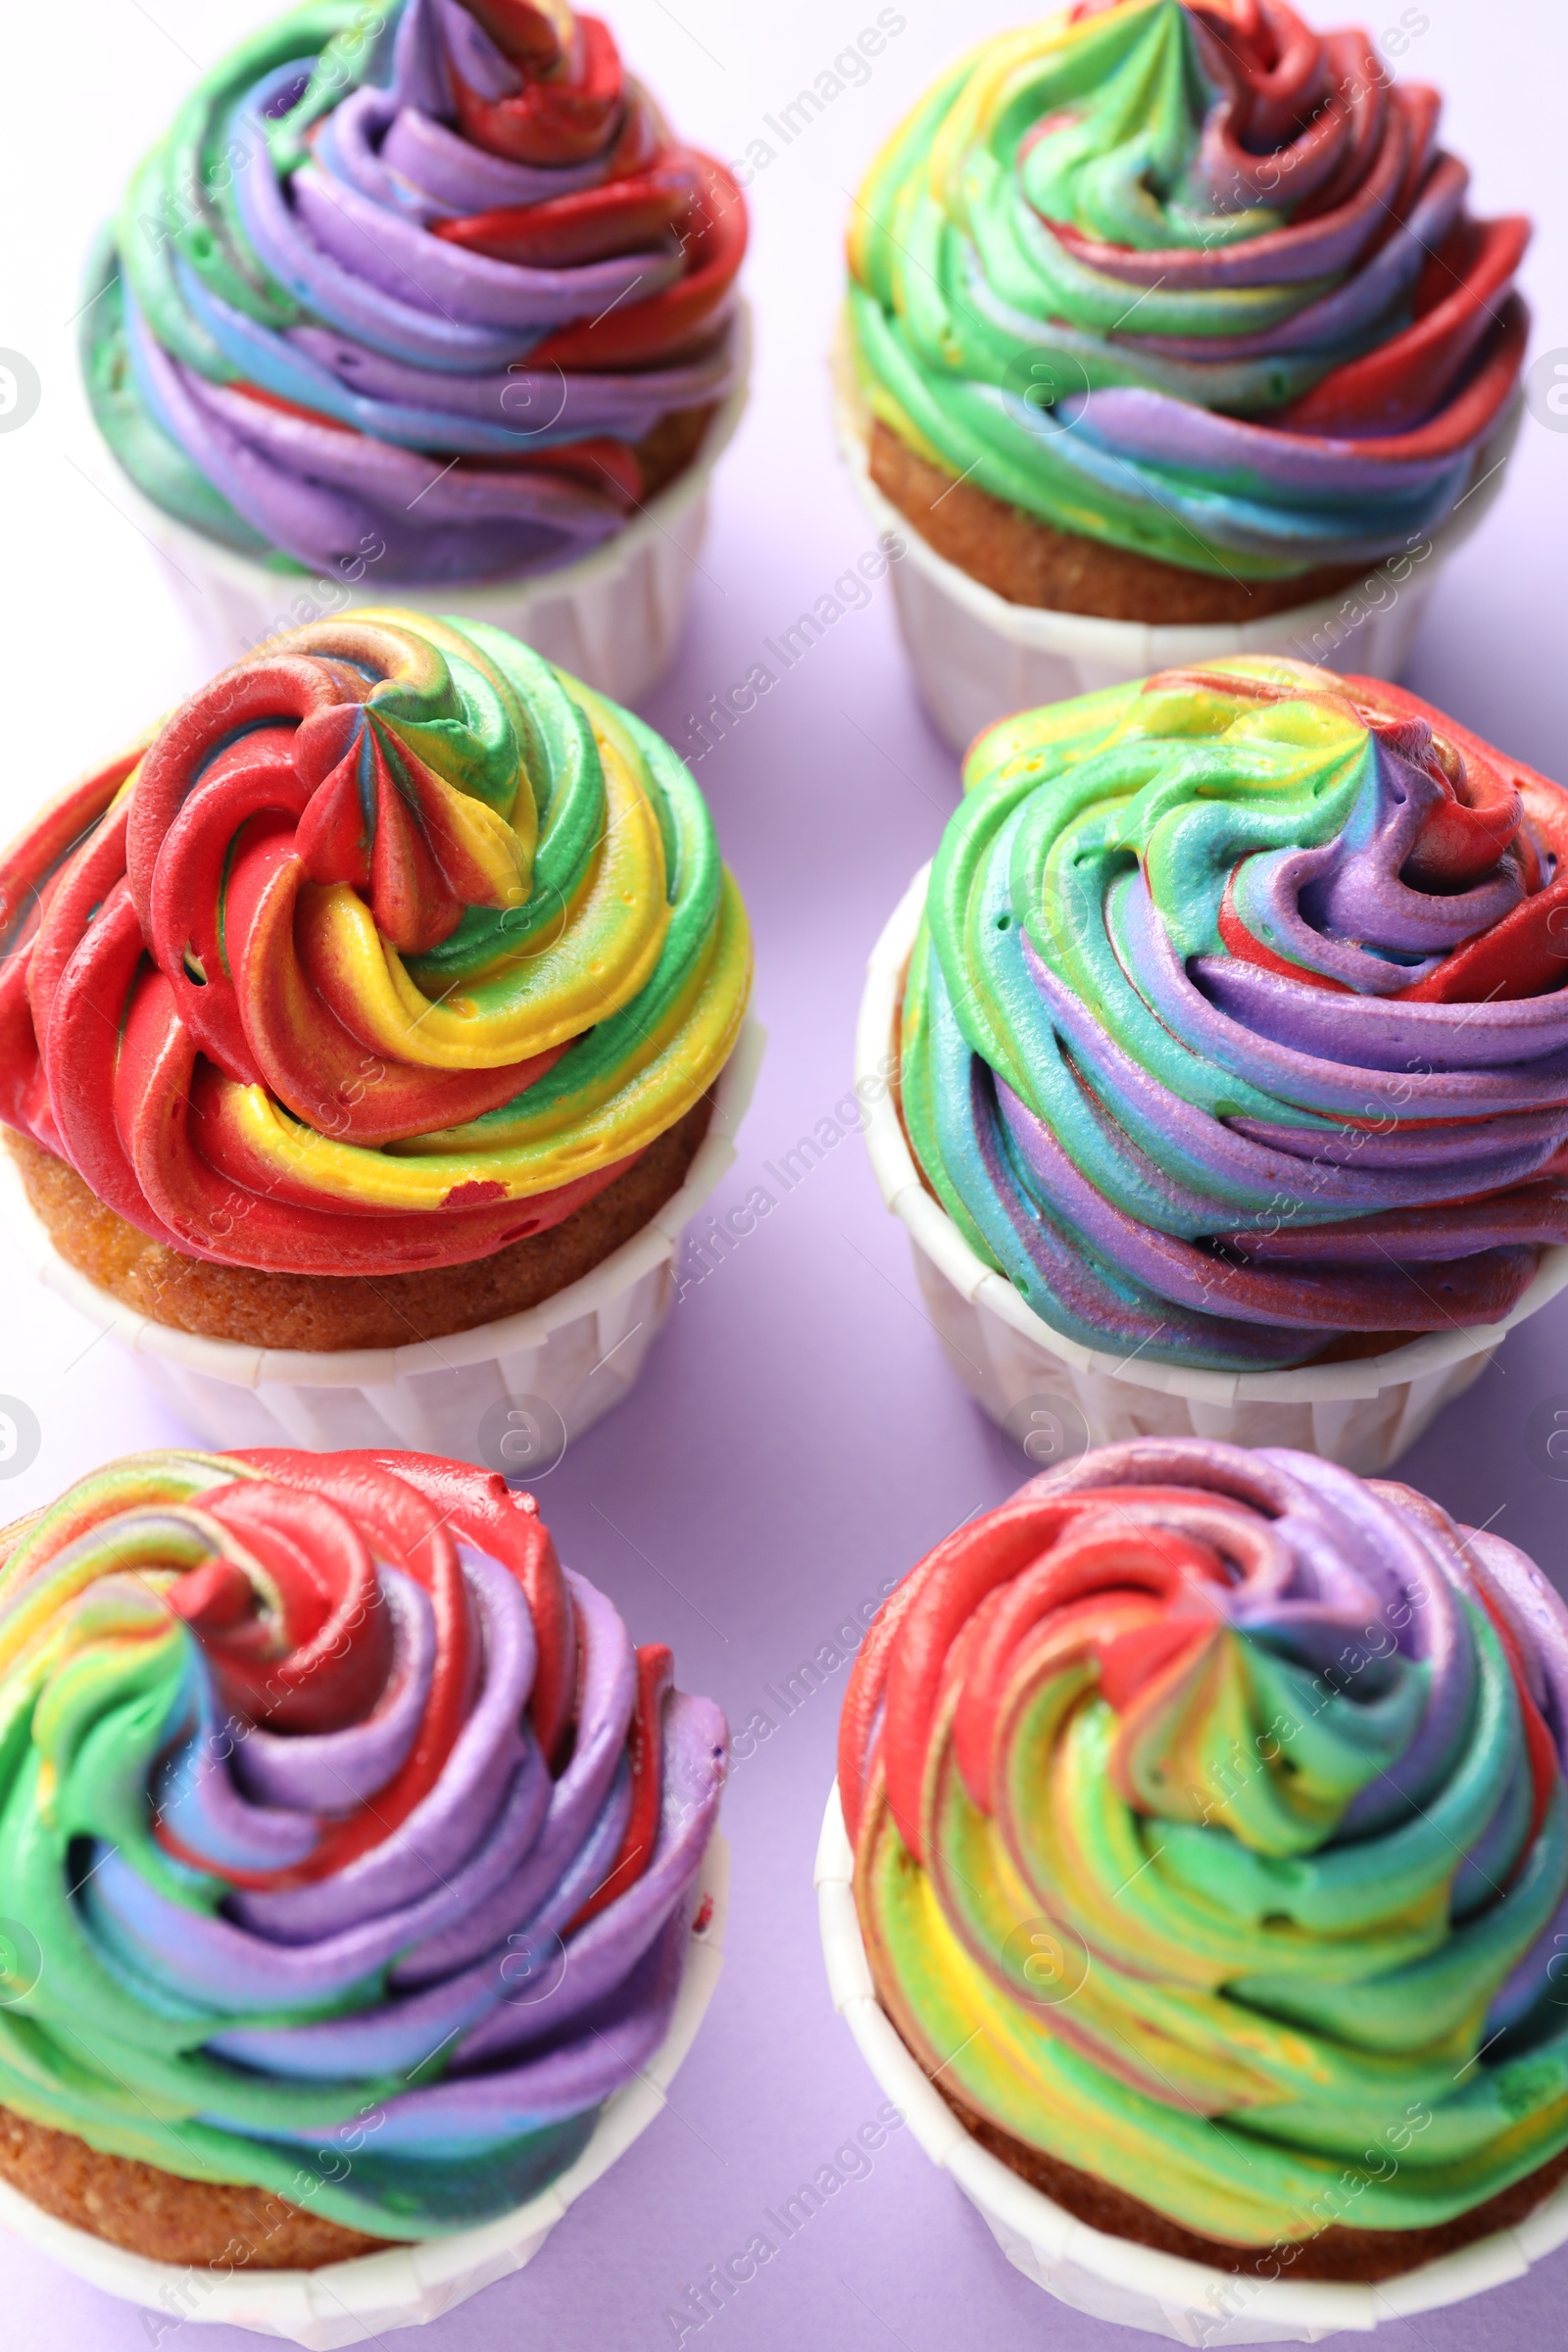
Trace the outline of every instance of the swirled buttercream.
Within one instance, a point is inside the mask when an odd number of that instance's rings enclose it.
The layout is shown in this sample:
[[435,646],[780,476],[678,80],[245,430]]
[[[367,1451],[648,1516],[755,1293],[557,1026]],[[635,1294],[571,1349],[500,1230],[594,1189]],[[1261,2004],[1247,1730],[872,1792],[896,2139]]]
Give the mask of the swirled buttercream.
[[1466,210],[1467,170],[1437,144],[1438,93],[1392,79],[1364,31],[1316,34],[1281,0],[1118,0],[989,38],[950,71],[888,142],[867,178],[850,221],[851,325],[859,371],[874,414],[922,457],[1050,525],[1202,572],[1267,579],[1412,546],[1448,514],[1476,477],[1478,458],[1516,388],[1529,318],[1511,281],[1530,230],[1521,218],[1477,222]]
[[0,1570],[0,1886],[13,1931],[0,2009],[0,2101],[24,2117],[182,2178],[256,2184],[350,2228],[399,2239],[432,2236],[521,2204],[573,2162],[605,2100],[642,2068],[666,2033],[684,1963],[695,1875],[714,1822],[728,1746],[721,1711],[671,1690],[669,1650],[633,1646],[612,1603],[560,1564],[533,1503],[492,1475],[426,1456],[162,1453],[130,1457],[91,1475],[12,1534]]
[[1400,689],[1279,660],[1236,658],[1016,715],[981,734],[933,869],[906,991],[902,1053],[904,1116],[925,1178],[970,1243],[1056,1330],[1087,1345],[1200,1366],[1247,1371],[1306,1361],[1339,1337],[1485,1324],[1509,1310],[1533,1276],[1542,1245],[1568,1241],[1568,794]]
[[464,1263],[561,1222],[695,1105],[727,1059],[744,1012],[751,967],[746,918],[692,776],[653,730],[489,626],[374,610],[278,638],[191,697],[157,732],[52,803],[0,864],[0,1117],[68,1161],[105,1203],[152,1238],[202,1259],[303,1274],[368,1274]]
[[1297,2242],[1335,2223],[1390,2231],[1446,2224],[1568,2148],[1568,1610],[1534,1563],[1495,1536],[1461,1529],[1424,1496],[1296,1452],[1154,1439],[1095,1450],[945,1540],[887,1602],[857,1661],[841,1724],[840,1788],[856,1850],[856,1897],[878,1994],[919,2061],[981,2119],[1208,2236],[1248,2246]]
[[662,418],[707,411],[735,382],[738,355],[733,288],[747,238],[744,199],[723,167],[678,141],[621,62],[608,26],[554,0],[408,0],[383,12],[351,0],[314,0],[239,48],[202,81],[131,180],[83,315],[83,364],[98,424],[129,476],[162,508],[215,539],[275,563],[416,583],[543,570],[590,550],[625,523],[651,486],[638,447]]

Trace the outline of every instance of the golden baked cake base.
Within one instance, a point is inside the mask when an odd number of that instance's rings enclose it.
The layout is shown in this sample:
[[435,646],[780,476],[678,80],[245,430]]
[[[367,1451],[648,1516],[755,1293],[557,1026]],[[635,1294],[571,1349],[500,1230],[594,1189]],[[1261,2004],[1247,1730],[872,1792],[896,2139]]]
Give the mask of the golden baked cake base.
[[30,1201],[60,1256],[101,1290],[165,1327],[261,1348],[319,1351],[401,1347],[459,1333],[530,1308],[579,1279],[639,1232],[680,1189],[711,1119],[711,1098],[705,1097],[605,1190],[557,1226],[463,1265],[379,1276],[316,1276],[275,1273],[197,1259],[153,1241],[102,1202],[71,1166],[13,1130],[4,1134]]
[[1446,2224],[1402,2230],[1369,2230],[1335,2222],[1311,2237],[1273,2247],[1244,2246],[1192,2231],[1109,2182],[1018,2140],[982,2120],[938,2083],[948,2104],[973,2138],[1016,2175],[1095,2230],[1241,2276],[1374,2283],[1413,2269],[1524,2220],[1568,2173],[1568,2150],[1564,2150],[1516,2183]]
[[698,458],[718,404],[711,403],[702,407],[665,413],[633,447],[643,472],[643,500],[650,500],[671,484]]
[[356,2231],[302,2209],[260,2187],[184,2180],[138,2161],[100,2153],[73,2134],[34,2124],[0,2105],[0,2177],[38,2208],[69,2225],[153,2261],[270,2270],[318,2268],[404,2242]]
[[1320,566],[1283,580],[1246,581],[1188,569],[1054,527],[936,466],[913,452],[881,419],[872,419],[868,464],[872,481],[937,554],[1012,604],[1095,616],[1176,626],[1246,622],[1303,606],[1368,576],[1368,564]]

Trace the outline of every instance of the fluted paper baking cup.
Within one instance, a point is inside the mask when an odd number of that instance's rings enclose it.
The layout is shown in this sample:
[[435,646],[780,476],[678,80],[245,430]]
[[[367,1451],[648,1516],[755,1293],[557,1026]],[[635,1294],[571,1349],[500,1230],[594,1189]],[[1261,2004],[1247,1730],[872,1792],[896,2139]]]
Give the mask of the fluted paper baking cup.
[[115,491],[159,554],[168,582],[210,670],[223,669],[274,635],[358,607],[392,606],[490,623],[507,631],[598,691],[621,703],[635,702],[650,689],[673,659],[684,621],[706,526],[710,474],[739,424],[748,390],[749,322],[742,317],[737,380],[714,415],[696,459],[609,540],[584,558],[549,572],[488,583],[404,583],[387,579],[368,562],[359,579],[279,572],[203,536],[165,514],[122,476]]
[[1376,2285],[1347,2281],[1248,2278],[1095,2230],[1013,2173],[967,2132],[908,2050],[879,2003],[863,1945],[853,1892],[854,1861],[835,1782],[829,1800],[815,1863],[819,1927],[831,1995],[873,2074],[931,2161],[948,2172],[979,2212],[1012,2265],[1061,2302],[1090,2316],[1187,2346],[1208,2348],[1319,2340],[1345,2330],[1365,2330],[1458,2302],[1521,2276],[1568,2239],[1568,2182],[1560,2184],[1524,2222]]
[[[266,1349],[176,1330],[140,1314],[103,1291],[62,1258],[29,1202],[10,1154],[0,1151],[0,1179],[12,1226],[40,1280],[135,1354],[149,1383],[203,1440],[220,1449],[285,1445],[320,1451],[369,1447],[421,1451],[522,1472],[552,1467],[566,1443],[580,1435],[629,1392],[676,1297],[676,1262],[683,1231],[735,1158],[735,1132],[749,1102],[766,1036],[749,1017],[716,1085],[711,1122],[681,1186],[642,1230],[576,1281],[527,1310],[434,1340],[392,1348],[318,1351]],[[501,1447],[482,1450],[481,1423]]]
[[868,467],[868,416],[841,352],[835,356],[835,403],[839,441],[857,487],[879,531],[896,531],[906,544],[906,556],[890,571],[903,637],[920,694],[939,731],[961,753],[983,727],[1003,716],[1178,666],[1200,666],[1226,656],[1281,654],[1360,674],[1397,680],[1409,660],[1422,615],[1443,565],[1477,527],[1501,489],[1504,463],[1518,431],[1522,404],[1516,399],[1482,453],[1476,483],[1437,530],[1349,589],[1251,622],[1173,626],[1107,618],[1012,604],[939,555],[874,485]]
[[985,1264],[921,1181],[886,1073],[896,1067],[895,1041],[904,978],[924,903],[929,864],[901,901],[871,954],[857,1035],[857,1079],[870,1107],[864,1136],[884,1200],[908,1229],[924,1309],[959,1381],[1042,1471],[1087,1446],[1145,1437],[1199,1437],[1247,1446],[1287,1446],[1315,1453],[1366,1477],[1382,1473],[1424,1433],[1440,1409],[1478,1379],[1506,1334],[1568,1285],[1568,1244],[1544,1250],[1536,1276],[1508,1315],[1495,1323],[1430,1333],[1380,1354],[1279,1371],[1233,1373],[1198,1370],[1092,1349],[1053,1330],[1004,1276]]
[[475,2229],[313,2270],[248,2271],[153,2262],[60,2222],[0,2181],[0,2224],[91,2284],[159,2316],[144,2323],[150,2344],[159,2344],[187,2321],[227,2325],[322,2352],[369,2341],[388,2330],[418,2326],[438,2318],[529,2262],[567,2211],[662,2111],[666,2091],[695,2037],[721,1971],[729,1872],[726,1840],[715,1831],[701,1863],[685,1967],[668,2034],[645,2070],[608,2101],[582,2153],[570,2169],[527,2204]]

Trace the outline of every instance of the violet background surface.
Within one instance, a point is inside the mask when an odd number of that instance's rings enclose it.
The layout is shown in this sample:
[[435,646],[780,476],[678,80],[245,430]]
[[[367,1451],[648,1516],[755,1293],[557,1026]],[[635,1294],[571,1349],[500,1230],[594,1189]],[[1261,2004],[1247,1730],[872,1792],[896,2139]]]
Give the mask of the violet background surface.
[[[678,1307],[642,1387],[539,1487],[564,1558],[614,1596],[637,1638],[671,1641],[682,1687],[717,1695],[738,1729],[840,1623],[964,1517],[1004,1497],[1027,1466],[956,1390],[919,1309],[903,1231],[883,1213],[861,1144],[842,1141]],[[0,344],[24,352],[43,378],[38,414],[0,440],[0,620],[7,659],[0,833],[200,681],[202,672],[76,388],[70,317],[88,240],[197,73],[271,10],[233,0],[84,0],[70,9],[11,11],[0,38]],[[878,15],[870,0],[799,0],[785,19],[711,0],[622,0],[612,15],[624,51],[693,139],[732,158],[762,137],[775,151],[751,187],[758,376],[752,411],[717,476],[712,525],[680,662],[645,710],[685,750],[688,714],[744,673],[873,539],[833,452],[826,375],[848,199],[878,140],[961,45],[1025,14],[1002,0],[898,9],[906,22],[870,72],[786,147],[765,124]],[[562,2225],[527,2270],[409,2340],[437,2352],[594,2352],[673,2342],[663,2312],[872,2118],[882,2097],[828,2004],[809,1882],[844,1677],[837,1673],[737,1770],[724,1814],[734,1870],[725,1975],[668,2111]],[[864,955],[956,798],[956,767],[914,701],[886,589],[843,618],[698,767],[758,932],[757,1008],[772,1044],[718,1212],[739,1201],[846,1095]],[[739,2352],[816,2344],[927,2352],[960,2341],[1109,2352],[1133,2337],[1056,2305],[1010,2269],[957,2191],[899,2133],[701,2333]],[[1568,435],[1528,416],[1502,500],[1437,592],[1408,682],[1503,748],[1568,778]],[[1560,134],[1568,34],[1551,0],[1430,0],[1398,67],[1446,90],[1446,138],[1472,165],[1481,211],[1533,210],[1539,228],[1523,276],[1537,315],[1533,351],[1568,353],[1568,222]],[[0,1518],[34,1507],[104,1457],[187,1436],[143,1388],[134,1363],[33,1283],[0,1235],[0,1395],[24,1398],[43,1426],[38,1459],[0,1487]],[[1568,1492],[1531,1459],[1525,1425],[1550,1397],[1568,1406],[1568,1295],[1523,1330],[1401,1467],[1465,1521],[1494,1524],[1568,1590]],[[142,2315],[69,2278],[24,2245],[0,2237],[6,2338],[37,2352],[128,2352],[153,2340]],[[1391,2352],[1553,2341],[1568,2281],[1567,2252],[1500,2291],[1383,2331]],[[229,2352],[259,2339],[210,2328],[188,2342]],[[1370,30],[1398,29],[1401,10],[1374,0]]]

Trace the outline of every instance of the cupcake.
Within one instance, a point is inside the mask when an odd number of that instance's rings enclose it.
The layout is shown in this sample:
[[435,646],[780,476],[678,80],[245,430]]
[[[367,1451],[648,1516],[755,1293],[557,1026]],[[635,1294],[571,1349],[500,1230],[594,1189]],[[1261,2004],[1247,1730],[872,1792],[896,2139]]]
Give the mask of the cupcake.
[[[970,2141],[1033,2189],[1042,2230],[1076,2216],[1072,2254],[1132,2294],[1146,2247],[1184,2258],[1170,2302],[1203,2308],[1201,2265],[1249,2281],[1385,2280],[1521,2222],[1568,2171],[1568,2018],[1557,1977],[1568,1913],[1568,1609],[1531,1560],[1400,1484],[1364,1482],[1312,1456],[1192,1441],[1108,1447],[1033,1483],[938,1545],[883,1607],[846,1691],[838,1768],[858,1924],[877,2002]],[[1427,2300],[1450,2300],[1499,2277],[1481,2257]]]
[[527,2204],[580,2160],[606,2108],[665,2041],[700,1915],[696,1890],[724,1778],[728,1733],[717,1705],[673,1690],[668,1648],[633,1645],[613,1605],[559,1562],[533,1499],[454,1462],[255,1454],[147,1453],[108,1465],[0,1539],[0,1646],[11,1731],[0,1766],[0,1900],[11,1915],[0,2019],[0,2175],[34,2210],[156,2263],[212,2264],[225,2272],[302,2270],[459,2232]]
[[1421,1335],[1496,1332],[1568,1243],[1568,794],[1404,691],[1281,660],[1237,658],[1017,715],[979,737],[926,888],[879,954],[906,958],[899,1044],[902,1115],[929,1206],[974,1262],[1001,1277],[1036,1333],[1177,1387],[1192,1373],[1228,1379],[1382,1357]]
[[609,26],[555,0],[406,0],[382,16],[341,0],[317,0],[248,41],[204,78],[134,176],[89,285],[82,359],[96,421],[135,487],[176,526],[175,559],[220,607],[248,572],[259,637],[287,625],[290,590],[315,586],[331,603],[394,601],[400,587],[434,605],[470,582],[537,585],[611,548],[677,477],[707,473],[744,367],[734,284],[748,235],[743,198],[723,166],[676,139],[651,96],[625,71]]
[[1314,32],[1281,0],[1112,0],[984,40],[940,81],[884,146],[854,207],[849,229],[850,440],[876,492],[915,529],[927,575],[951,566],[949,602],[1027,648],[1095,658],[1096,673],[1039,688],[1028,700],[1157,666],[1135,633],[1031,626],[1028,611],[1227,632],[1209,651],[1245,651],[1235,628],[1316,606],[1395,557],[1401,584],[1502,457],[1512,420],[1529,316],[1511,281],[1530,234],[1523,218],[1477,221],[1466,209],[1467,170],[1438,144],[1439,94],[1394,79],[1364,31]]
[[654,1225],[665,1290],[678,1220],[730,1155],[719,1135],[697,1165],[745,1013],[751,973],[747,919],[692,776],[653,730],[489,626],[374,609],[285,635],[210,682],[156,730],[52,803],[0,863],[7,956],[0,972],[0,1120],[54,1254],[105,1297],[178,1334],[291,1354],[330,1383],[333,1355],[499,1332],[579,1287]]

